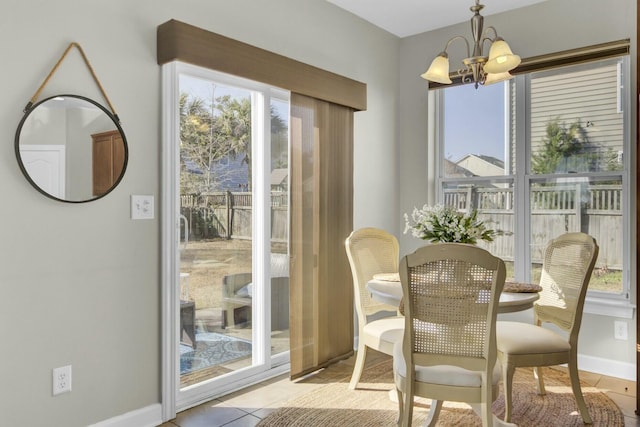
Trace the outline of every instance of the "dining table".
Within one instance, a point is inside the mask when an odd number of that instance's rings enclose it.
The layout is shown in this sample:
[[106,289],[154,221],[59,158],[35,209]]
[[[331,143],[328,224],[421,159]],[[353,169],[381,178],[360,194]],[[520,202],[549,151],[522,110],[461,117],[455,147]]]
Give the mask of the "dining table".
[[[539,299],[539,293],[542,289],[539,285],[511,280],[507,280],[503,291],[500,295],[498,313],[509,313],[526,310],[532,308],[535,301]],[[375,275],[371,280],[367,282],[366,288],[370,293],[373,300],[397,307],[400,306],[403,296],[402,288],[398,273],[381,273]],[[493,414],[493,425],[499,427],[518,427],[516,423],[506,422]],[[397,396],[395,390],[389,390],[389,399],[397,403]],[[469,404],[476,413],[480,414],[480,404]]]
[[[509,313],[527,310],[533,307],[533,303],[539,299],[539,285],[511,280],[505,281],[505,290],[500,295],[498,313]],[[373,279],[367,282],[366,288],[370,293],[373,300],[397,307],[399,306],[403,296],[402,287],[397,273],[382,273],[378,275],[374,275]]]

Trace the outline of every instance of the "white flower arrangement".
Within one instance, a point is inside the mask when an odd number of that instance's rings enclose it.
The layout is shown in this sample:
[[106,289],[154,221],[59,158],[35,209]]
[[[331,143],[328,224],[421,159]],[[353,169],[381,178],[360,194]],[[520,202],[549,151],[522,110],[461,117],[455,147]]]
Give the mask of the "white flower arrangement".
[[413,236],[424,240],[428,240],[432,242],[452,242],[476,244],[478,239],[490,242],[493,241],[493,237],[497,234],[494,230],[488,229],[482,221],[477,220],[477,211],[475,210],[470,214],[460,213],[451,207],[440,205],[436,205],[432,207],[424,205],[422,209],[414,208],[410,219],[408,214],[404,214],[406,226],[404,231],[405,235],[410,229]]

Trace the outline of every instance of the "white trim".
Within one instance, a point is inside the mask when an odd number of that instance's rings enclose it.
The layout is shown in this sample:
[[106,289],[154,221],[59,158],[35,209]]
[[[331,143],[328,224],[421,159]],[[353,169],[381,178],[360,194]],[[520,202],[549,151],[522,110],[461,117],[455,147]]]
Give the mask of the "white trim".
[[[578,365],[580,370],[584,371],[632,381],[636,381],[636,364],[615,361],[591,356],[582,355],[578,355]],[[161,418],[161,404],[154,404],[146,407],[93,424],[87,427],[153,427],[162,423]],[[276,376],[288,372],[289,366],[284,364],[283,366],[271,372]],[[251,384],[250,382],[236,384],[238,389]],[[210,400],[209,396],[203,396],[203,401]],[[255,382],[264,381],[263,378]],[[230,392],[226,389],[224,393]]]
[[593,297],[588,295],[584,304],[584,313],[595,314],[620,318],[633,319],[636,306],[625,300],[617,300],[610,298],[603,298]]
[[427,186],[426,203],[433,206],[437,200],[442,200],[443,188],[439,178],[438,172],[442,167],[443,161],[440,154],[442,150],[441,144],[436,141],[443,141],[442,132],[444,132],[444,116],[440,108],[436,108],[437,105],[441,105],[442,99],[442,91],[434,90],[428,90],[428,106],[427,111],[429,124],[434,124],[434,126],[427,126],[428,130],[428,138],[426,166],[427,172]]
[[[252,95],[253,152],[252,156],[254,177],[254,204],[261,204],[261,208],[254,205],[254,230],[268,229],[270,209],[265,210],[263,206],[269,193],[270,139],[270,106],[268,102],[271,96],[280,99],[289,99],[289,93],[263,84],[183,63],[174,61],[162,66],[162,213],[162,392],[162,410],[163,422],[175,418],[176,412],[289,371],[290,367],[288,353],[270,357],[270,347],[263,344],[270,339],[270,307],[252,305],[254,319],[262,319],[253,330],[254,351],[253,356],[253,365],[223,376],[204,381],[194,386],[179,389],[180,374],[177,358],[179,343],[179,325],[178,286],[180,265],[179,254],[179,225],[180,217],[178,201],[179,187],[179,145],[174,142],[179,140],[179,121],[178,112],[180,75],[187,75],[217,82],[263,95]],[[269,277],[268,266],[269,239],[255,234],[253,242],[253,270],[256,276]],[[269,289],[263,281],[254,289],[254,300],[260,300],[261,295],[268,297]],[[263,140],[257,140],[258,128],[266,134]],[[258,164],[257,159],[265,157],[264,164]],[[261,112],[262,116],[259,120],[255,115]]]
[[178,149],[172,142],[174,138],[179,138],[179,127],[176,122],[178,118],[172,106],[177,105],[178,89],[178,76],[176,63],[171,62],[162,66],[161,70],[162,78],[162,193],[161,198],[162,203],[161,244],[162,259],[161,274],[161,290],[162,306],[161,320],[162,392],[162,421],[176,418],[176,393],[179,367],[175,356],[178,345],[178,331],[179,325],[177,319],[178,308],[177,301],[177,283],[179,272],[176,250],[179,246],[179,219],[175,200],[165,196],[169,194],[175,194],[178,184],[178,177],[176,173]]
[[[514,256],[514,269],[515,277],[520,277],[526,280],[530,280],[530,273],[528,263],[530,259],[530,248],[527,236],[531,236],[530,216],[525,213],[530,212],[530,203],[528,185],[525,174],[518,172],[528,170],[529,161],[527,154],[529,147],[529,142],[527,136],[530,130],[529,120],[522,121],[517,118],[524,118],[529,107],[529,81],[517,75],[516,79],[520,80],[524,84],[516,84],[514,89],[511,84],[505,82],[505,86],[510,88],[507,92],[515,89],[516,105],[516,112],[515,141],[523,141],[524,143],[515,145],[515,154],[516,159],[515,174],[513,182],[514,200],[513,210],[514,214],[514,230],[523,230],[523,233],[514,233],[514,251],[521,256]],[[506,141],[511,154],[513,137]],[[509,121],[504,124],[512,129],[513,117],[509,117]],[[510,104],[506,104],[504,109],[507,114],[511,111]],[[508,101],[511,102],[511,96]],[[507,172],[511,174],[512,170]]]
[[579,370],[632,381],[636,382],[636,367],[635,363],[622,362],[610,359],[606,359],[592,356],[582,355],[578,354],[578,364]]
[[87,426],[90,427],[154,427],[162,424],[162,417],[161,419],[162,407],[160,404],[153,404],[106,420]]
[[181,397],[178,402],[182,411],[199,405],[217,398],[245,388],[252,385],[258,384],[267,380],[289,372],[291,364],[287,363],[268,370],[266,376],[263,370],[259,371],[255,375],[239,379],[239,380],[217,387],[213,395],[210,389],[195,386],[192,390],[182,390]]
[[266,344],[270,342],[271,320],[271,304],[264,303],[271,300],[271,288],[266,284],[271,276],[269,256],[270,252],[270,209],[265,208],[270,205],[270,121],[264,118],[270,116],[270,103],[269,90],[266,88],[259,91],[253,91],[251,99],[252,151],[251,155],[252,167],[253,216],[252,221],[254,258],[252,269],[259,285],[254,290],[255,294],[253,300],[253,318],[260,320],[253,323],[253,366],[263,366],[265,370],[270,368],[270,345]]

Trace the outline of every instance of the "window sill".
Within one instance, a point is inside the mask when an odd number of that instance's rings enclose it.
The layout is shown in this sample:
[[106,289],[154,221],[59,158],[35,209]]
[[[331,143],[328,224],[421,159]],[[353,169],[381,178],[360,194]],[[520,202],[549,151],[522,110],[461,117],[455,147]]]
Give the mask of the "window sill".
[[587,296],[584,306],[584,313],[594,314],[621,318],[630,319],[634,317],[634,313],[636,306],[627,300],[615,300],[608,298],[591,297]]

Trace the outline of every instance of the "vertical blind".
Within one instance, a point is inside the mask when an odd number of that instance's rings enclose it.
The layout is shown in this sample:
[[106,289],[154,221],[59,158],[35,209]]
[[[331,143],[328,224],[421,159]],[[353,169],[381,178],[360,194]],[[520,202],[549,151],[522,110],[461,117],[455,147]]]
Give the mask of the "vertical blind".
[[348,357],[353,353],[353,299],[350,270],[343,243],[352,230],[353,194],[353,109],[292,93],[291,100],[291,212],[290,247],[292,262],[290,271],[291,289],[290,309],[291,377],[295,378],[324,366],[337,359]]

